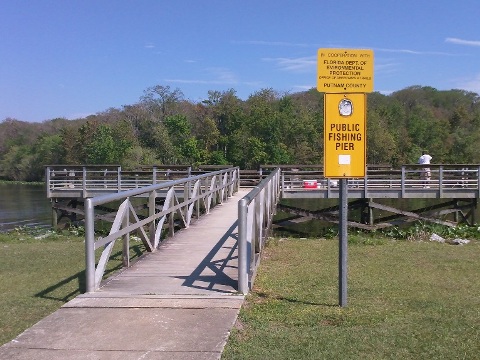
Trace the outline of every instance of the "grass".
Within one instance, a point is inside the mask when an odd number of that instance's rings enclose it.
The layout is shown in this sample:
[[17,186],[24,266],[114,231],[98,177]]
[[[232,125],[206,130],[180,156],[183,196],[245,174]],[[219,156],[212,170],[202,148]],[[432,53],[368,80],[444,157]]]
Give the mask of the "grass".
[[[480,241],[473,239],[470,244],[458,246],[422,241],[396,241],[377,234],[372,237],[352,232],[349,237],[348,272],[348,307],[338,307],[338,242],[334,239],[272,239],[265,250],[254,290],[249,295],[226,347],[222,359],[476,359],[480,350],[480,274],[478,268]],[[84,239],[81,233],[48,233],[47,236],[18,231],[0,235],[0,344],[7,342],[82,292],[84,288]],[[110,273],[121,266],[120,250],[116,248],[109,264]],[[140,250],[138,245],[133,245],[131,256]]]
[[348,305],[342,308],[338,306],[338,241],[311,239],[273,239],[265,250],[253,291],[249,294],[221,359],[467,359],[477,359],[480,352],[480,274],[479,270],[480,240],[472,240],[469,244],[456,246],[423,241],[397,241],[380,237],[364,237],[354,234],[349,237],[348,262]]
[[[84,238],[82,234],[49,232],[41,234],[23,230],[0,234],[0,345],[6,343],[43,318],[55,311],[68,301],[85,291],[85,255]],[[121,267],[121,245],[117,242],[108,265],[108,274]],[[137,252],[142,245],[134,244],[131,247],[131,258],[135,257]]]

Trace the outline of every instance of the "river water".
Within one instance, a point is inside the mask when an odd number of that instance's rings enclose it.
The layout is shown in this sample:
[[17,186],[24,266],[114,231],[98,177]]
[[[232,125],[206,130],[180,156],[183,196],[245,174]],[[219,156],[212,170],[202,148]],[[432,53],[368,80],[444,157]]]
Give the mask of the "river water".
[[47,228],[51,226],[51,208],[49,199],[47,199],[45,185],[6,184],[0,184],[0,232],[4,232],[21,226],[30,227],[38,227]]
[[[50,201],[46,196],[46,192],[45,185],[5,184],[0,184],[0,232],[8,231],[20,227],[50,228],[52,217]],[[305,209],[316,210],[325,206],[338,204],[338,200],[321,201],[304,199],[291,204]],[[400,205],[406,200],[393,200],[385,199],[381,202],[387,202],[390,206],[390,202],[395,202],[391,205],[411,210],[411,209],[420,208],[437,203],[439,201],[420,199],[411,200],[410,205],[405,207]],[[316,222],[298,224],[299,230],[316,233],[318,228],[327,225],[324,223],[316,221]],[[476,222],[480,221],[477,217]]]

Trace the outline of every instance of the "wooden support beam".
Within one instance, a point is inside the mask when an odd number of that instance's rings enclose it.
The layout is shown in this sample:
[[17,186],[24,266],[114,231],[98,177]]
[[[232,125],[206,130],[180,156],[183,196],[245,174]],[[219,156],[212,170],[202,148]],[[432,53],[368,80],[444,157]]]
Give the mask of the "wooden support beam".
[[[307,210],[285,205],[279,204],[277,208],[282,211],[304,217],[304,218],[322,220],[330,223],[339,224],[338,207],[336,212],[333,211],[328,214],[324,212],[314,211]],[[359,228],[367,230],[373,230],[376,228],[369,225],[356,222],[352,221],[347,221],[347,226]]]
[[447,226],[452,227],[457,225],[450,221],[445,221],[440,219],[432,218],[434,217],[423,216],[414,212],[402,210],[389,206],[373,202],[370,202],[369,206],[378,209],[401,215],[412,219],[412,221],[419,220],[430,222]]
[[[370,215],[372,209],[374,208],[396,214],[379,219],[375,224],[371,216],[372,221],[367,224],[360,222],[350,221],[346,222],[348,226],[372,231],[393,226],[400,225],[419,220],[443,225],[451,227],[456,226],[455,222],[440,219],[439,216],[443,216],[458,211],[458,209],[444,209],[445,206],[453,206],[454,202],[452,201],[411,211],[402,210],[394,207],[377,203],[370,200],[361,199],[356,201],[352,204],[354,208],[367,207]],[[325,221],[334,224],[339,224],[338,210],[338,206],[334,206],[318,210],[313,211],[282,204],[278,204],[278,210],[295,215],[277,223],[277,225],[287,225],[293,222],[297,223],[314,219]],[[432,211],[432,209],[441,209],[438,211]]]

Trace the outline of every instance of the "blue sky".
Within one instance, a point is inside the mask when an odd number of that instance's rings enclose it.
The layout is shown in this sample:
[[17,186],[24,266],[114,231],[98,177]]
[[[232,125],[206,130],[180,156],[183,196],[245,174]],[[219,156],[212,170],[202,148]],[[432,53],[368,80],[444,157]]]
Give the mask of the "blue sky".
[[208,97],[208,91],[235,89],[239,97],[245,99],[260,89],[271,88],[282,93],[293,93],[316,87],[317,53],[319,48],[371,49],[375,53],[374,90],[387,94],[414,85],[431,86],[440,90],[461,89],[480,93],[480,0],[405,0],[399,1],[361,0],[326,1],[320,0],[143,0],[0,0],[0,122],[8,117],[26,121],[40,121],[61,117],[72,119],[136,103],[148,87],[160,85],[181,89],[186,99],[196,102]]

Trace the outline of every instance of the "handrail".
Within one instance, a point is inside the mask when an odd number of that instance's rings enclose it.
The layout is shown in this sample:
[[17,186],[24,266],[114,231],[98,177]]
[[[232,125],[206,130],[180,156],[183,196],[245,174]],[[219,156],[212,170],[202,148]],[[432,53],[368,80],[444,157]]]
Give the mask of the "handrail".
[[260,255],[272,224],[272,218],[276,211],[276,205],[279,199],[280,191],[280,168],[277,168],[257,186],[238,202],[238,229],[239,234],[238,247],[238,291],[244,294],[247,294],[253,283],[260,260]]
[[[388,165],[367,165],[365,178],[348,179],[348,188],[355,190],[349,193],[349,197],[369,197],[370,195],[384,197],[450,197],[455,196],[465,198],[480,197],[480,164],[429,164],[431,176],[429,179],[422,179],[423,165],[415,164],[408,164],[395,169]],[[153,166],[135,171],[123,171],[120,166],[105,165],[95,166],[78,165],[76,166],[60,165],[46,167],[47,198],[85,198],[107,193],[115,193],[125,190],[133,189],[199,174],[196,170],[192,171],[188,166],[183,167],[172,165]],[[321,196],[325,198],[338,197],[338,180],[325,178],[322,165],[278,165],[282,174],[282,196],[299,195],[305,190],[312,190],[315,186],[305,187],[304,181],[313,179],[316,184],[316,189],[325,192]],[[273,169],[268,165],[262,165],[259,170],[240,170],[240,186],[257,186]],[[207,168],[218,170],[218,166],[203,166]]]
[[47,197],[50,198],[70,193],[75,197],[92,197],[104,193],[119,192],[123,190],[128,190],[168,181],[179,179],[192,176],[192,171],[191,166],[167,165],[154,165],[150,167],[143,167],[139,169],[130,171],[124,170],[118,165],[47,165],[46,172]]
[[[357,191],[363,191],[363,197],[368,198],[370,192],[383,190],[388,191],[398,191],[401,196],[391,193],[396,197],[403,197],[409,192],[414,194],[421,190],[425,192],[429,192],[437,197],[442,197],[453,192],[475,195],[480,191],[479,185],[480,181],[480,164],[439,164],[421,165],[413,164],[411,165],[404,165],[399,169],[368,169],[365,178],[354,178],[348,179],[348,188]],[[327,198],[331,195],[338,198],[338,180],[325,178],[322,171],[305,171],[297,168],[293,170],[282,169],[282,194],[307,190],[326,190]],[[425,176],[425,168],[429,169],[429,176]]]
[[[169,236],[174,236],[174,216],[178,214],[179,219],[184,227],[189,227],[194,211],[197,217],[200,216],[200,208],[203,207],[205,213],[209,213],[211,208],[217,204],[221,203],[238,191],[239,183],[239,169],[236,167],[223,170],[147,186],[135,189],[85,199],[86,292],[93,292],[98,289],[105,272],[107,263],[116,240],[123,238],[123,266],[129,267],[129,258],[128,254],[130,233],[136,230],[148,252],[154,252],[160,244],[164,224],[168,221]],[[120,202],[109,235],[95,239],[95,207],[113,202]],[[131,202],[131,198],[137,198],[147,203],[139,207],[148,209],[148,215],[142,218]],[[98,264],[95,267],[95,250],[103,248]],[[163,206],[159,210],[156,199],[164,199]]]

